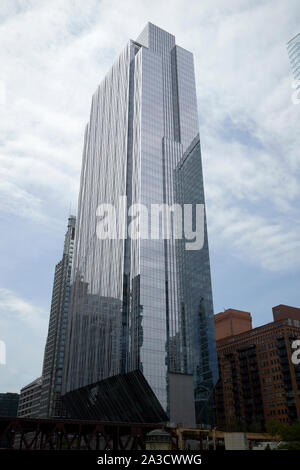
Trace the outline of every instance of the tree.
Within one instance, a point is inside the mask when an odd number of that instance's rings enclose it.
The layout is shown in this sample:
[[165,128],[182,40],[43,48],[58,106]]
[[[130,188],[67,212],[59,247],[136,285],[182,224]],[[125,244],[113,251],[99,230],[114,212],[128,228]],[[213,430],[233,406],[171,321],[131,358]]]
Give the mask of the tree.
[[271,420],[266,422],[266,429],[267,433],[274,437],[281,434],[283,423],[280,422],[275,420]]

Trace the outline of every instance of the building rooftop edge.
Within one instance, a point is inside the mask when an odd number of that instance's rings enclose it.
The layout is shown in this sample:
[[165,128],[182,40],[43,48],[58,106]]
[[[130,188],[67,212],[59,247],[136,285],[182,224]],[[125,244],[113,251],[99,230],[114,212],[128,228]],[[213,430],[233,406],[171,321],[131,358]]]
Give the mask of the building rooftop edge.
[[298,33],[288,41],[287,40],[287,44],[288,44],[292,41],[298,36],[300,36],[300,32]]
[[298,307],[292,306],[285,304],[279,304],[277,305],[273,307],[272,306],[272,310],[280,307],[286,307],[294,309],[296,309],[300,310],[300,308]]
[[268,323],[251,329],[238,334],[233,335],[222,338],[221,338],[215,342],[220,345],[223,340],[224,342],[228,341],[232,343],[233,338],[239,339],[243,339],[243,335],[247,340],[247,335],[255,336],[255,334],[259,332],[256,330],[258,330],[266,328],[270,329],[271,328],[282,327],[282,326],[290,328],[294,328],[299,329],[299,334],[300,332],[300,327],[298,327],[294,325],[290,325],[285,322],[286,319],[285,319],[274,321]]
[[34,380],[28,384],[21,388],[21,390],[27,389],[26,388],[31,386],[35,384],[39,384],[39,380],[40,381],[42,380],[42,376],[40,377],[39,377]]
[[230,308],[227,309],[222,312],[219,312],[215,314],[214,315],[215,320],[219,319],[221,316],[225,316],[224,314],[228,313],[239,314],[246,314],[245,316],[249,317],[249,314],[251,317],[251,312],[241,310]]

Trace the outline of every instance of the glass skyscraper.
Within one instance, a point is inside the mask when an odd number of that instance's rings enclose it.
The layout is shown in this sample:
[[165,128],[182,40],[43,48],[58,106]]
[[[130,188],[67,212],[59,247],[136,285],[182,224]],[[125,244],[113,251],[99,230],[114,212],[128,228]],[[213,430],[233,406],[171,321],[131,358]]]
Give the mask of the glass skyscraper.
[[[169,371],[194,375],[196,423],[209,423],[212,419],[212,391],[218,376],[208,242],[205,219],[203,249],[187,250],[184,240],[174,238],[120,237],[101,239],[97,236],[98,208],[100,204],[111,204],[116,208],[118,231],[128,227],[135,203],[150,209],[151,204],[204,204],[204,193],[198,125],[198,118],[193,55],[175,44],[174,36],[149,22],[136,41],[130,40],[93,95],[89,122],[86,126],[71,284],[71,294],[66,352],[66,364],[63,385],[65,393],[117,374],[141,370],[165,411],[169,412]],[[149,221],[149,230],[157,234],[158,227]]]

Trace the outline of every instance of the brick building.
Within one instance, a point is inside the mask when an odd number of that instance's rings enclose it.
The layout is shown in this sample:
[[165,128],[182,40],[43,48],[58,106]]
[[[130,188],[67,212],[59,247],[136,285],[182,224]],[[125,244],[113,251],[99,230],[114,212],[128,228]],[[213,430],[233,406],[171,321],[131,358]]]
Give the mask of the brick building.
[[215,316],[215,324],[216,340],[218,340],[229,336],[233,336],[248,330],[252,329],[252,318],[250,312],[248,312],[232,309],[227,309],[227,310],[216,315]]
[[230,309],[215,315],[215,323],[219,368],[219,380],[215,388],[215,404],[216,418],[218,426],[234,430],[263,430],[267,420],[275,420],[283,422],[292,422],[300,419],[300,365],[293,364],[292,355],[295,350],[292,346],[293,341],[300,338],[300,308],[283,305],[279,305],[273,308],[273,322],[252,329],[251,313]]

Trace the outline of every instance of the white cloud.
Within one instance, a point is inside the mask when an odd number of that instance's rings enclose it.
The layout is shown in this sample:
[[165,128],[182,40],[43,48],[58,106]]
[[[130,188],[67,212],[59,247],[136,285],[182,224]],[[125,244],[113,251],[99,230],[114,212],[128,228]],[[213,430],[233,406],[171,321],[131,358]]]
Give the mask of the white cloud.
[[4,288],[0,288],[0,340],[4,342],[6,347],[6,364],[0,365],[1,381],[0,392],[18,392],[22,387],[41,375],[42,368],[43,352],[45,344],[49,314],[48,312],[24,299],[15,292]]
[[45,310],[38,307],[25,300],[19,296],[14,292],[8,289],[0,288],[0,306],[1,320],[10,318],[14,317],[16,323],[20,323],[31,328],[39,332],[44,332],[47,325],[48,319],[48,314]]
[[298,257],[294,255],[300,251],[300,241],[299,236],[300,224],[288,219],[285,220],[254,215],[238,207],[234,207],[222,205],[212,204],[210,209],[215,215],[211,218],[210,231],[211,239],[213,239],[217,249],[228,252],[249,262],[254,265],[258,265],[271,271],[276,271],[290,269],[299,267],[299,262]]
[[[0,211],[24,217],[36,224],[43,224],[61,231],[61,215],[66,214],[71,198],[73,207],[77,200],[84,128],[88,118],[92,93],[129,38],[135,39],[148,20],[174,34],[178,44],[194,53],[199,106],[200,126],[208,214],[210,246],[213,250],[226,250],[247,262],[271,271],[299,269],[299,158],[300,138],[299,127],[300,107],[291,103],[291,72],[285,42],[299,32],[300,9],[298,0],[215,0],[187,1],[181,0],[129,0],[122,2],[115,0],[1,0],[0,16]],[[40,375],[49,313],[8,289],[0,289],[0,339],[7,343],[7,364],[1,380],[2,391],[15,391]],[[7,251],[12,257],[13,246]]]
[[[298,1],[267,0],[263,2],[246,0],[186,2],[182,0],[141,2],[136,1],[58,0],[51,2],[37,0],[28,2],[4,1],[0,28],[1,62],[0,81],[6,91],[6,106],[1,108],[0,136],[0,164],[5,183],[1,187],[0,210],[16,212],[15,207],[22,201],[23,215],[40,222],[51,206],[53,214],[69,206],[70,198],[75,204],[77,197],[84,126],[88,118],[91,95],[120,50],[129,39],[137,36],[147,21],[151,21],[176,35],[177,43],[194,52],[199,103],[200,126],[206,187],[211,248],[225,244],[239,255],[268,269],[287,269],[297,263],[297,244],[291,243],[288,253],[282,251],[282,238],[272,237],[272,243],[259,234],[258,226],[264,230],[274,226],[289,239],[294,240],[296,225],[290,221],[299,217],[299,151],[300,145],[299,122],[300,106],[292,105],[290,68],[285,44],[288,39],[298,32],[300,11]],[[252,232],[251,251],[247,239],[229,227],[216,232],[223,214],[229,210],[236,214],[235,223],[239,224],[240,215],[252,227],[255,220],[258,229]],[[282,255],[271,263],[275,250]],[[49,217],[44,223],[53,224]]]

